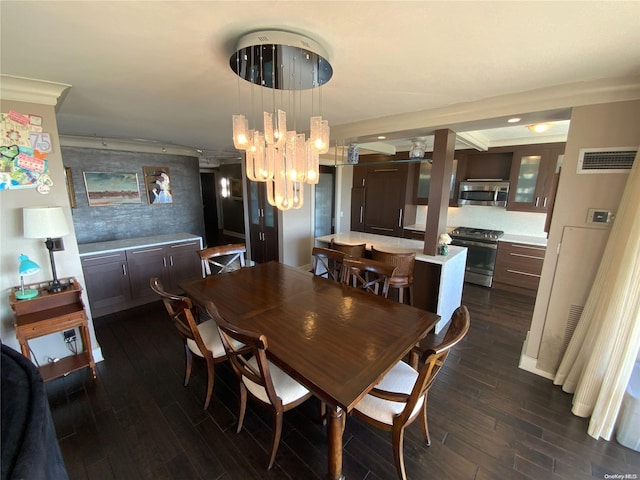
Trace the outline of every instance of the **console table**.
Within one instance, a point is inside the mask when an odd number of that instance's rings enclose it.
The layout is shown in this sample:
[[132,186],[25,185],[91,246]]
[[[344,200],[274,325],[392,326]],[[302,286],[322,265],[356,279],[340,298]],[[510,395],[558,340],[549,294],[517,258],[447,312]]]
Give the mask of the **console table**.
[[47,291],[47,283],[36,284],[27,286],[38,290],[38,295],[34,298],[23,300],[17,299],[15,295],[17,288],[12,289],[10,295],[10,305],[14,313],[16,334],[22,353],[27,359],[31,359],[28,341],[33,338],[78,328],[82,342],[83,351],[40,367],[39,371],[45,381],[59,377],[76,370],[86,367],[91,369],[93,377],[96,378],[95,364],[92,353],[92,348],[88,325],[88,320],[81,297],[82,288],[75,278],[60,279],[66,287],[63,291],[54,293]]

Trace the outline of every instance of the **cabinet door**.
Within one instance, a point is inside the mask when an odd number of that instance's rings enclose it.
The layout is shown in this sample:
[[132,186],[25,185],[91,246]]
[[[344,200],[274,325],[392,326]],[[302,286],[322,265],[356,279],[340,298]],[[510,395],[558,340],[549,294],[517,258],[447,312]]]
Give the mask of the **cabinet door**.
[[403,230],[403,220],[406,179],[406,163],[402,166],[394,167],[382,167],[371,170],[367,175],[365,186],[365,232],[384,235],[397,236],[402,236]]
[[506,289],[514,287],[531,290],[534,295],[537,292],[542,270],[546,247],[523,244],[504,242],[499,242],[494,274],[494,287],[499,288]]
[[[432,163],[426,162],[418,163],[413,165],[416,170],[414,189],[414,203],[417,205],[428,205],[428,200],[430,189]],[[458,160],[454,159],[450,183],[449,206],[457,206],[456,188],[457,170]]]
[[364,232],[364,210],[365,188],[361,186],[359,187],[353,187],[351,193],[351,231]]
[[163,246],[152,246],[129,250],[126,252],[132,296],[135,299],[145,299],[151,301],[159,298],[157,294],[151,290],[149,282],[151,277],[159,277],[164,287],[169,289],[170,281],[167,259],[165,256],[165,250]]
[[127,302],[131,299],[131,294],[125,251],[81,257],[81,261],[86,285],[87,294],[92,313],[96,317],[107,311],[112,306]]
[[537,212],[546,213],[549,206],[554,174],[558,157],[558,150],[544,149],[533,149],[514,152],[511,176],[511,184],[507,209],[511,210]]
[[175,292],[181,291],[179,284],[184,281],[202,277],[202,263],[198,253],[200,246],[200,242],[196,241],[190,241],[188,242],[180,242],[166,246],[165,249],[170,276],[170,287],[170,291]]
[[266,195],[266,185],[262,183],[248,181],[249,201],[249,214],[251,250],[251,258],[254,262],[259,263],[271,261],[278,261],[279,257],[278,250],[277,210],[267,202]]

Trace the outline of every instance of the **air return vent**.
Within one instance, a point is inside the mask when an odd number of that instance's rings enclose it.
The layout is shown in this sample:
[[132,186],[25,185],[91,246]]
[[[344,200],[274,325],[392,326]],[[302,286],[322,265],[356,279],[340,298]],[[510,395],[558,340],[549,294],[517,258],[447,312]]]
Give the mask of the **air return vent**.
[[601,148],[581,149],[579,155],[577,173],[626,173],[632,168],[638,149],[634,147],[613,147],[611,148]]

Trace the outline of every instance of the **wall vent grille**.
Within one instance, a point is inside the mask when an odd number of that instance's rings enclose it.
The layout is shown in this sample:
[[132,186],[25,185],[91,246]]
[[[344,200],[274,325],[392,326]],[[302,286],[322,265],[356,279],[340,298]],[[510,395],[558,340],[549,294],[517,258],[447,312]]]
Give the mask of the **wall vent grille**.
[[570,341],[576,328],[579,321],[584,308],[584,306],[576,305],[570,305],[569,312],[566,325],[563,343],[561,349],[561,353],[560,358],[563,357],[568,347]]
[[580,149],[578,165],[577,173],[626,173],[632,168],[638,149],[631,147],[615,147],[611,148]]

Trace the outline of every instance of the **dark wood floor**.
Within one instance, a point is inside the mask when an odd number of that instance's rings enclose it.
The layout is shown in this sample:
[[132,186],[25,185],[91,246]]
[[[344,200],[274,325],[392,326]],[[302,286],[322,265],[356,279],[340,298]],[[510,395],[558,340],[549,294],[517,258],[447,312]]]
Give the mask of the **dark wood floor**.
[[[267,451],[270,440],[270,416],[251,402],[241,434],[235,434],[237,403],[235,378],[227,364],[217,365],[214,395],[208,411],[202,411],[206,380],[203,362],[196,362],[190,386],[182,387],[183,353],[181,344],[159,303],[93,320],[105,360],[98,365],[98,379],[93,383],[87,369],[47,383],[52,412],[65,462],[71,479],[300,479],[324,478],[327,470],[325,431],[317,420],[317,404],[312,400],[285,414],[282,440],[274,468],[266,472]],[[471,312],[472,326],[466,340],[454,350],[431,391],[429,419],[433,445],[424,446],[418,421],[407,429],[404,451],[409,479],[603,479],[612,474],[640,474],[640,454],[614,442],[596,441],[586,434],[588,421],[570,414],[571,398],[548,380],[517,368],[522,344],[531,319],[533,302],[528,298],[468,285],[463,300]],[[396,479],[389,434],[372,428],[354,417],[349,417],[344,437],[344,469],[347,479]]]

